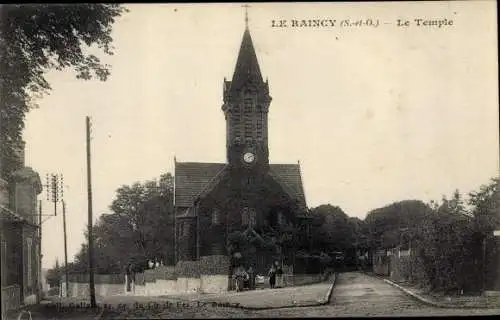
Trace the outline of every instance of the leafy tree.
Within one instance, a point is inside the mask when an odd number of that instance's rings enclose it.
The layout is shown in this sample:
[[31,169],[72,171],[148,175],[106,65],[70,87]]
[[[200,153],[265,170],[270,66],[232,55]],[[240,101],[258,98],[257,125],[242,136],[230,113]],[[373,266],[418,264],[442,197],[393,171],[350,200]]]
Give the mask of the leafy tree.
[[406,200],[397,202],[381,208],[375,209],[369,212],[365,219],[367,225],[368,233],[366,236],[370,242],[370,246],[374,248],[389,248],[398,245],[403,234],[402,232],[411,232],[425,217],[433,212],[431,208],[423,202],[419,200]]
[[470,197],[468,202],[472,209],[472,215],[474,216],[477,230],[484,233],[493,231],[500,223],[500,178],[493,178],[488,184],[482,185],[478,191],[469,194]]
[[113,54],[111,28],[116,19],[127,10],[119,4],[95,4],[16,4],[0,5],[0,141],[0,150],[2,166],[2,176],[9,179],[11,173],[17,169],[19,161],[15,151],[21,142],[25,116],[30,109],[37,106],[36,100],[49,92],[51,88],[45,77],[46,72],[52,69],[59,70],[72,67],[77,73],[77,78],[87,80],[95,77],[104,82],[110,74],[109,65],[103,65],[98,57],[90,53],[89,48],[96,47],[109,56]]
[[56,260],[54,267],[48,270],[47,273],[46,277],[47,281],[51,288],[52,287],[59,287],[61,279],[61,277],[63,273],[63,269],[59,264],[58,260]]
[[312,214],[313,218],[311,230],[312,238],[312,246],[318,251],[330,252],[340,250],[345,250],[354,246],[355,238],[353,228],[346,213],[339,206],[334,206],[327,204],[329,205],[321,205],[312,209]]
[[[120,272],[127,263],[132,262],[138,267],[145,267],[146,260],[156,258],[167,264],[173,263],[174,250],[173,243],[173,227],[174,223],[173,202],[173,176],[168,173],[161,176],[159,181],[154,180],[143,183],[135,183],[130,186],[122,186],[117,191],[117,195],[110,207],[113,213],[101,215],[93,229],[94,243],[94,255],[96,270],[100,273],[113,273]],[[78,272],[87,268],[88,255],[88,247],[86,242],[75,258],[75,264],[71,270]]]
[[450,200],[443,196],[441,203],[434,202],[434,214],[427,216],[422,223],[418,225],[414,239],[414,246],[416,253],[413,257],[414,264],[422,267],[423,273],[417,277],[418,281],[429,286],[431,290],[450,292],[479,292],[484,278],[482,272],[485,258],[482,254],[482,244],[484,239],[498,221],[494,218],[498,213],[498,179],[493,179],[491,183],[482,186],[478,192],[472,192],[468,203],[472,209],[472,215],[466,208],[462,195],[456,189]]

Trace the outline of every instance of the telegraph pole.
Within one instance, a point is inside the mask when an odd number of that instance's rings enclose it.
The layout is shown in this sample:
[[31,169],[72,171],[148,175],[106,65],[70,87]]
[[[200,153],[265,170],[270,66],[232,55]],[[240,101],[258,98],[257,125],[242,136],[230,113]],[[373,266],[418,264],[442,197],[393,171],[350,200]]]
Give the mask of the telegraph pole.
[[87,174],[88,196],[88,248],[89,270],[90,300],[91,308],[96,308],[95,288],[94,281],[93,258],[93,245],[92,222],[92,196],[91,173],[91,165],[90,134],[90,119],[87,115],[86,120],[86,132],[87,166]]
[[67,242],[66,223],[66,215],[65,204],[64,200],[62,200],[63,220],[64,243],[65,263],[65,273],[66,293],[66,297],[70,296],[69,295],[68,290],[69,292],[69,282],[68,271],[67,252]]
[[43,277],[42,272],[42,224],[42,202],[43,201],[39,200],[39,222],[38,226],[39,236],[39,249],[38,251],[39,255],[38,260],[39,258],[39,269],[38,273],[39,277],[38,281],[39,283],[39,289],[38,300],[39,302],[42,295],[43,289],[43,285],[42,281]]
[[57,216],[57,203],[61,201],[63,197],[63,175],[56,173],[51,173],[49,179],[49,175],[47,172],[46,177],[46,185],[47,201],[50,201],[54,203],[54,216]]

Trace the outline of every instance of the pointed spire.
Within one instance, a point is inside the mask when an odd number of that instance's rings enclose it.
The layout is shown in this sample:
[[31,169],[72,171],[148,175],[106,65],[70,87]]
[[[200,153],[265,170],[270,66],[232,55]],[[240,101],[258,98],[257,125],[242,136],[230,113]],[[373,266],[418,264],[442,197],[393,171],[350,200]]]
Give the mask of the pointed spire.
[[246,83],[251,82],[259,86],[263,84],[263,80],[255,51],[248,27],[247,27],[244,32],[236,65],[232,80],[231,88],[239,88]]

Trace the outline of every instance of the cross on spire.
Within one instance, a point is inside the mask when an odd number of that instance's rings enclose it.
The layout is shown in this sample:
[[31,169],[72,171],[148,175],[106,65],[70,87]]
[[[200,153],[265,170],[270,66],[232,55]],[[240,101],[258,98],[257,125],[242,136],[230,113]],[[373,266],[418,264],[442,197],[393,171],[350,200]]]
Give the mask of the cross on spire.
[[246,5],[241,6],[245,8],[245,26],[247,30],[248,28],[248,9],[250,6],[248,4],[244,4]]

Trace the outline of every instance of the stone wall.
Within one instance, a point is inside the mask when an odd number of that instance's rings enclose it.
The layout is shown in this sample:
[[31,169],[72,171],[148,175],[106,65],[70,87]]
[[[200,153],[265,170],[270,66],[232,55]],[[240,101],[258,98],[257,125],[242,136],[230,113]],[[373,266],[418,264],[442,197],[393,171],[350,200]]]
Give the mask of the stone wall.
[[[126,292],[125,275],[95,275],[95,281],[96,295],[104,296],[130,294],[151,296],[155,296],[173,294],[182,294],[202,292],[205,293],[220,293],[228,290],[228,274],[230,263],[229,257],[225,256],[202,256],[199,261],[181,261],[175,266],[161,266],[151,270],[147,270],[143,273],[136,274],[135,292]],[[87,296],[89,291],[88,279],[88,275],[83,274],[79,275],[70,275],[69,292],[71,296]],[[62,280],[62,294],[65,295],[65,282]]]
[[[96,296],[102,296],[100,297],[109,296],[121,295],[125,294],[125,284],[95,284],[95,292]],[[69,282],[69,297],[88,297],[90,293],[89,284],[90,283]],[[61,285],[61,294],[63,297],[66,296],[66,290],[65,281]]]
[[201,275],[200,278],[200,285],[201,293],[219,293],[227,291],[228,283],[228,275]]
[[[175,266],[163,266],[151,270],[147,270],[142,274],[136,274],[135,292],[126,292],[125,276],[121,275],[121,281],[118,281],[118,275],[96,275],[95,288],[97,296],[129,295],[158,296],[173,294],[206,293],[220,293],[228,291],[228,287],[229,281],[228,272],[230,264],[229,257],[225,256],[206,256],[197,261],[181,261]],[[325,279],[325,274],[292,274],[292,269],[284,267],[284,280],[285,286],[295,286],[321,282]],[[88,297],[89,293],[88,277],[85,275],[71,275],[69,285],[69,293],[71,297],[82,296]],[[63,280],[61,291],[63,296],[65,296],[65,283]],[[142,285],[137,279],[142,277],[144,280]],[[269,282],[267,280],[264,286],[267,287]]]

